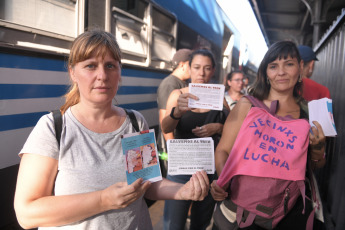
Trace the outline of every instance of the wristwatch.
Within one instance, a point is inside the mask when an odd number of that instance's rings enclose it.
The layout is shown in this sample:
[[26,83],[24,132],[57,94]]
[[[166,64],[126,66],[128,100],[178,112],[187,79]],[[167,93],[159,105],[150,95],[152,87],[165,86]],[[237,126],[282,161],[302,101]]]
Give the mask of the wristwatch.
[[182,118],[180,117],[178,118],[174,116],[174,111],[176,107],[173,107],[170,114],[170,117],[175,120],[179,120]]

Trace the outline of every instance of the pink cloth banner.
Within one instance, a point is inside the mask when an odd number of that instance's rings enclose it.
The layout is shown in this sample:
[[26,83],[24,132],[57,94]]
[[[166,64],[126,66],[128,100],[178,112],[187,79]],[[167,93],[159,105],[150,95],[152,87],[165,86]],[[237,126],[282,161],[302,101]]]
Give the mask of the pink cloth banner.
[[260,177],[266,177],[279,179],[296,181],[305,179],[307,152],[309,141],[309,132],[310,126],[307,120],[303,119],[295,119],[284,121],[277,118],[262,108],[252,107],[248,113],[242,125],[233,147],[221,174],[217,182],[219,186],[223,187],[234,175],[246,175]]

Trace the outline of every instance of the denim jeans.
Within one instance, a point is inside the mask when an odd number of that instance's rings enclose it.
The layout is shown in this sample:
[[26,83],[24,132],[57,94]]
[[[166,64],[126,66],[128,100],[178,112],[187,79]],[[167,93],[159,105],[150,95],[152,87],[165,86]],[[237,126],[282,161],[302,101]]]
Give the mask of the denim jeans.
[[[192,204],[190,220],[191,219],[190,230],[204,230],[209,224],[214,210],[215,202],[212,197],[210,192],[203,201],[186,201],[166,200],[164,210],[164,230],[184,230],[189,209],[190,205]],[[168,175],[167,178],[172,181],[184,184],[189,181],[191,175],[180,175],[174,176]],[[214,175],[208,175],[211,184]]]

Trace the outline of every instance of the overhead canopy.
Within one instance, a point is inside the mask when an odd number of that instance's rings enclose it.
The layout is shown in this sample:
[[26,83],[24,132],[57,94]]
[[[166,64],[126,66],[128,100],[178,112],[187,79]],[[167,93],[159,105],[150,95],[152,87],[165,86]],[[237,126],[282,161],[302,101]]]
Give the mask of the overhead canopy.
[[277,41],[286,40],[290,40],[298,44],[308,45],[314,47],[321,37],[341,12],[342,8],[345,8],[345,0],[316,0],[312,1],[308,0],[258,0],[249,0],[258,21],[268,46]]

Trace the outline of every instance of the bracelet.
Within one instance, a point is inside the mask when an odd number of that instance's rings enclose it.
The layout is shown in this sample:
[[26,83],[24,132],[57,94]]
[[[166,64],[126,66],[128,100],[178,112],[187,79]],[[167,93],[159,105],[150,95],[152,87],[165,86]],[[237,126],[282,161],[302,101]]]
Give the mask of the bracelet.
[[318,160],[312,159],[310,160],[316,163],[321,161],[321,160],[325,159],[326,151],[323,155],[323,158]]
[[312,159],[310,160],[316,163],[321,161],[322,160],[318,160]]
[[176,107],[173,107],[170,114],[170,117],[175,120],[179,120],[182,118],[180,117],[178,118],[174,116],[174,112]]

